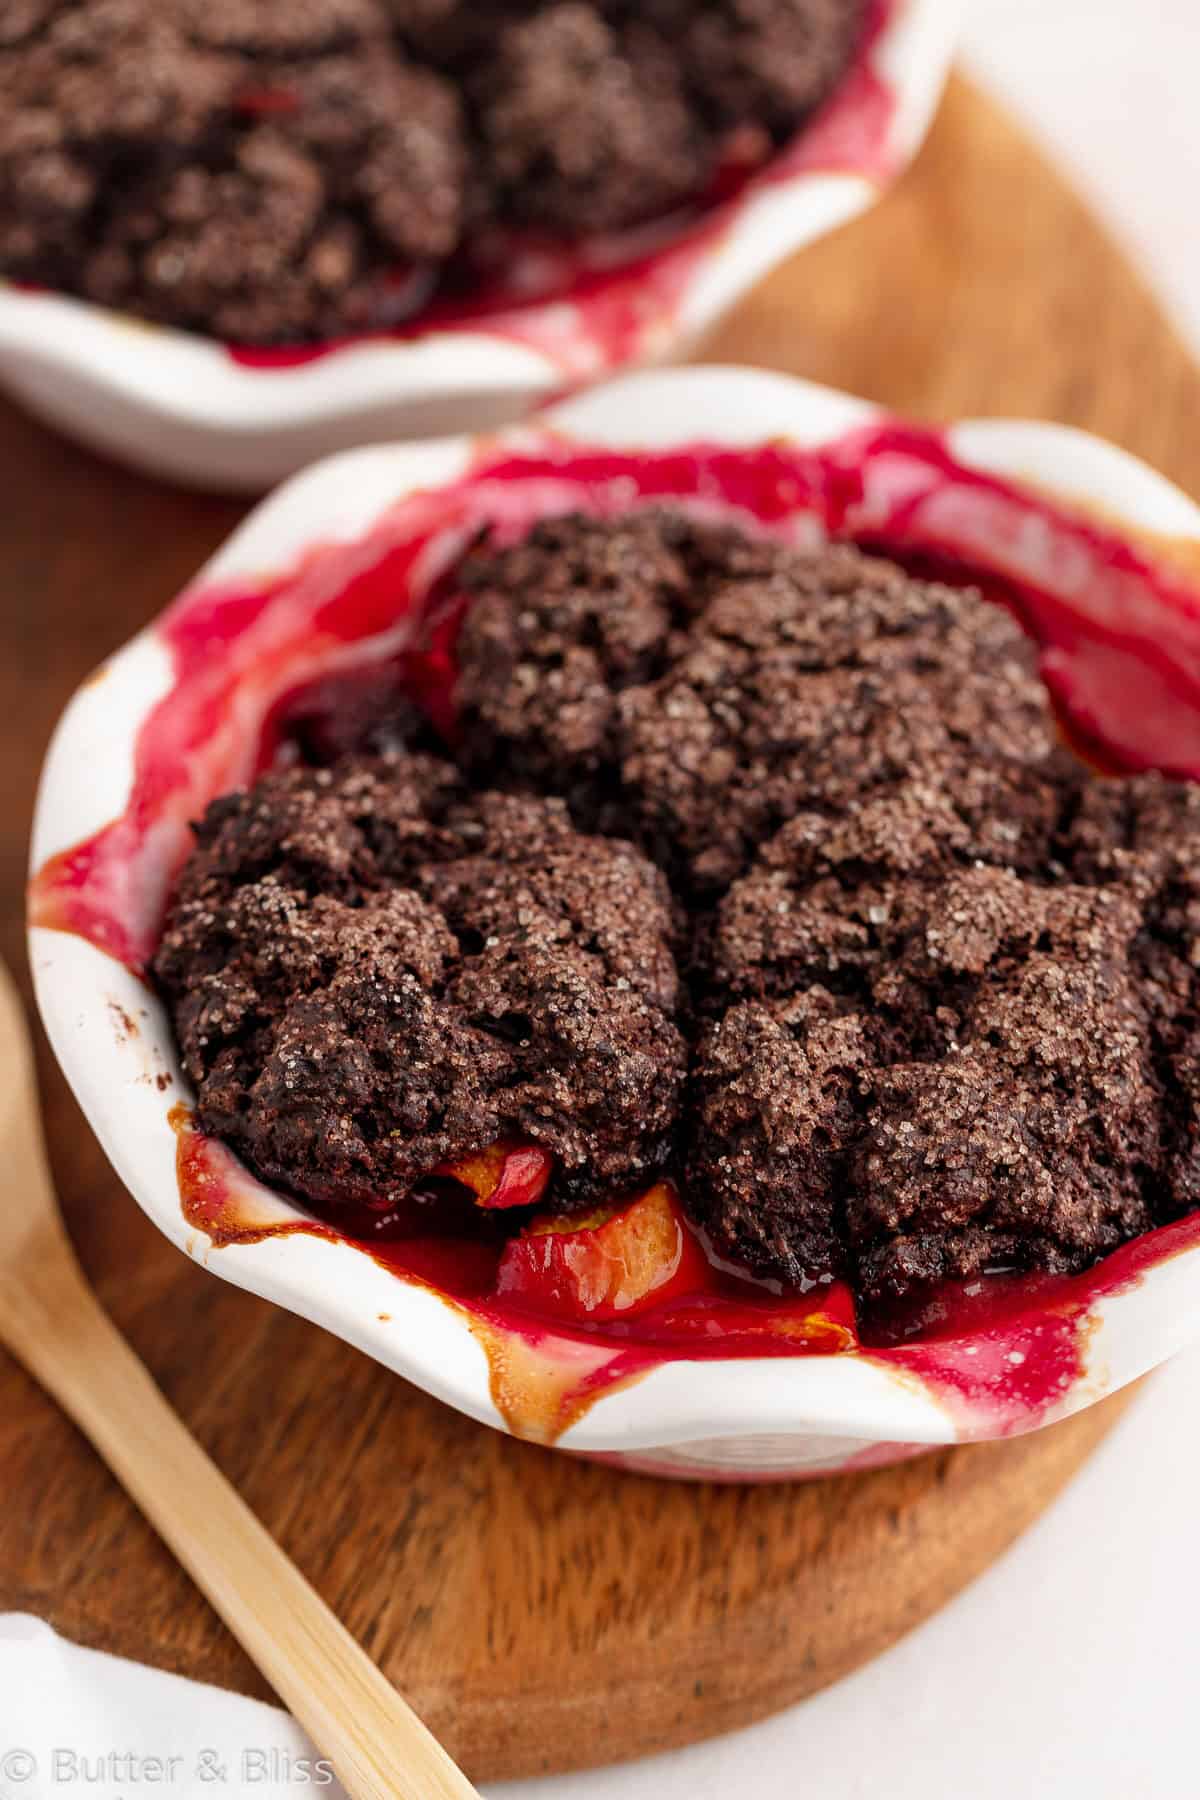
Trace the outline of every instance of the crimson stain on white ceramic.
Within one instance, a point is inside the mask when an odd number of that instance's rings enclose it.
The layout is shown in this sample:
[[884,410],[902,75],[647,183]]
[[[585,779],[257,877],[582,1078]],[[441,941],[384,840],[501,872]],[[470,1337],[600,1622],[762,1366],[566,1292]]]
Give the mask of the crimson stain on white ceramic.
[[[1041,648],[1041,665],[1070,738],[1104,766],[1200,777],[1200,595],[1117,533],[1048,498],[963,466],[939,435],[883,420],[813,450],[777,444],[741,451],[705,444],[634,454],[528,437],[521,452],[481,461],[453,484],[403,500],[360,542],[312,547],[291,570],[253,587],[226,582],[184,593],[155,628],[173,660],[174,682],[138,731],[131,796],[121,817],[45,864],[31,883],[30,923],[77,933],[141,974],[152,954],[170,881],[190,846],[189,824],[212,796],[246,782],[285,751],[296,706],[343,703],[359,680],[395,679],[452,732],[453,644],[460,611],[451,576],[456,553],[486,524],[498,541],[518,539],[538,517],[575,508],[610,514],[665,500],[805,542],[834,534],[889,553],[913,568],[979,583],[992,599],[1010,606]],[[296,1230],[352,1242],[402,1277],[432,1287],[460,1308],[489,1355],[494,1399],[514,1431],[551,1442],[599,1395],[668,1360],[826,1354],[868,1356],[922,1382],[947,1408],[961,1437],[1008,1435],[1042,1423],[1081,1375],[1092,1303],[1135,1283],[1144,1270],[1200,1241],[1200,1217],[1148,1232],[1079,1277],[1007,1276],[944,1286],[917,1311],[861,1329],[841,1283],[788,1299],[713,1267],[703,1287],[623,1322],[567,1327],[506,1302],[494,1289],[500,1238],[436,1235],[366,1214],[355,1224],[279,1219],[254,1203],[264,1193],[225,1147],[205,1140],[177,1107],[181,1199],[188,1217],[218,1244]]]

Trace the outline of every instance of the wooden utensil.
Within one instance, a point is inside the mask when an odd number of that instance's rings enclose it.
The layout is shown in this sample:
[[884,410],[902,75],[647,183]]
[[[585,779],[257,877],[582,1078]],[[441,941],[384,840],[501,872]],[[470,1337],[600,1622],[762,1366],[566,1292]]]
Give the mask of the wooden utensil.
[[85,1433],[293,1714],[332,1763],[345,1790],[359,1800],[464,1800],[476,1791],[423,1724],[316,1594],[182,1424],[90,1289],[65,1230],[45,1156],[28,1031],[17,991],[0,963],[0,1165],[4,1168],[9,1199],[0,1210],[0,1337]]

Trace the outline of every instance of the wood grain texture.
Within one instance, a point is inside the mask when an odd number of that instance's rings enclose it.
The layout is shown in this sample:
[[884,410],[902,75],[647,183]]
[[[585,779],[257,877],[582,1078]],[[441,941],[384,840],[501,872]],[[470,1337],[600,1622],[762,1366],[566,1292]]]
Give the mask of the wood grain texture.
[[[319,1331],[205,1275],[165,1243],[119,1188],[43,1048],[41,1067],[52,1159],[77,1249],[108,1307],[184,1418],[290,1555],[476,1780],[585,1765],[677,1744],[754,1719],[844,1674],[930,1612],[986,1565],[1048,1502],[1114,1421],[1121,1399],[1030,1439],[933,1455],[889,1471],[792,1487],[721,1489],[631,1478],[499,1438],[456,1416]],[[1151,298],[1081,206],[998,112],[957,81],[918,165],[874,213],[792,261],[746,301],[706,350],[710,357],[795,370],[929,419],[988,412],[1058,418],[1111,436],[1200,493],[1200,377]],[[19,960],[25,835],[36,771],[53,718],[84,672],[160,607],[234,523],[240,506],[157,487],[97,461],[7,409],[0,409],[5,526],[0,556],[0,753],[8,790],[0,827],[1,948]],[[75,1638],[251,1692],[263,1691],[241,1653],[66,1421],[19,1370],[0,1356],[0,1607],[29,1607]]]
[[394,1800],[399,1784],[411,1800],[480,1800],[477,1794],[400,1694],[325,1604],[182,1423],[91,1289],[67,1235],[46,1157],[28,1024],[15,983],[0,965],[0,1165],[22,1205],[0,1211],[0,1338],[76,1422],[322,1754],[331,1761],[349,1800]]

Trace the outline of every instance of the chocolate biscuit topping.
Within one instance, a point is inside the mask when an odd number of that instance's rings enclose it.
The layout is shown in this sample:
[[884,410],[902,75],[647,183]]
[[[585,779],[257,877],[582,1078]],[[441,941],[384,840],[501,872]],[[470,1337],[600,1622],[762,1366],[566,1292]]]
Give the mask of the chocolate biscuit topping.
[[[692,1202],[728,1251],[760,1271],[800,1282],[848,1266],[868,1296],[1003,1265],[1073,1271],[1164,1216],[1183,1171],[1168,1138],[1183,1096],[1168,1067],[1169,1009],[1146,988],[1147,863],[1138,856],[1111,884],[1089,885],[1072,868],[1069,824],[1050,844],[1045,862],[1027,875],[983,858],[969,831],[930,833],[916,851],[888,852],[883,803],[874,802],[867,854],[858,833],[811,818],[786,829],[721,906],[710,952],[712,1018],[696,1047],[689,1142]],[[1172,832],[1198,833],[1200,814],[1190,794],[1175,788],[1164,806]],[[1059,767],[1060,819],[1070,820],[1084,775]],[[1157,809],[1164,785],[1145,779],[1138,796]]]
[[487,8],[459,0],[12,0],[0,10],[0,274],[65,290],[165,322],[248,343],[297,341],[393,324],[418,309],[448,262],[463,279],[495,258],[494,231],[532,228],[570,238],[627,228],[705,199],[734,148],[743,167],[765,159],[834,87],[861,31],[865,0],[663,0],[646,12],[617,0],[509,0]]
[[581,837],[556,801],[463,792],[449,766],[428,757],[346,760],[332,770],[290,770],[210,805],[166,923],[154,971],[171,1005],[202,1127],[231,1143],[259,1175],[324,1205],[393,1206],[441,1163],[503,1139],[534,1140],[555,1154],[559,1191],[570,1201],[636,1185],[668,1160],[678,1113],[686,1050],[674,1020],[677,998],[669,897],[659,874],[626,843]]
[[[469,606],[458,638],[459,765],[408,754],[274,776],[211,809],[171,914],[157,964],[206,1122],[263,1173],[315,1198],[387,1201],[453,1155],[523,1135],[561,1159],[551,1201],[624,1190],[665,1168],[719,1255],[791,1289],[843,1275],[871,1302],[1002,1267],[1074,1272],[1137,1233],[1200,1205],[1200,789],[1154,777],[1100,778],[1062,747],[1030,645],[1008,613],[973,592],[925,582],[843,546],[809,552],[661,510],[610,520],[560,517],[508,550],[476,549],[460,571]],[[363,728],[378,737],[378,695]]]
[[606,521],[575,515],[540,522],[524,541],[495,554],[481,549],[466,559],[459,574],[470,604],[458,637],[456,702],[462,729],[462,754],[473,769],[497,768],[511,778],[567,793],[581,817],[595,810],[614,787],[622,753],[621,695],[658,677],[684,644],[683,634],[701,609],[710,586],[731,564],[768,567],[776,552],[759,549],[733,529],[697,525],[677,513],[652,510]]
[[813,806],[841,808],[904,769],[932,771],[943,784],[985,782],[976,754],[1027,738],[1035,755],[1047,752],[1055,731],[1024,641],[1004,614],[952,589],[910,580],[893,567],[843,546],[812,554],[654,511],[613,522],[568,518],[537,527],[527,542],[493,557],[479,552],[463,568],[471,605],[459,637],[459,695],[466,754],[481,765],[565,793],[583,818],[615,793],[621,825],[653,851],[683,888],[705,895],[724,888],[782,822]]

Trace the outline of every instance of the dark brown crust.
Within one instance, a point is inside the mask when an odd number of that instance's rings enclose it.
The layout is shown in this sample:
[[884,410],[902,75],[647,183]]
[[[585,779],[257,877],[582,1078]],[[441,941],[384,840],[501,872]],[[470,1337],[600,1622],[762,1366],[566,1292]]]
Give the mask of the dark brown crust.
[[570,517],[539,526],[526,542],[499,554],[475,553],[463,571],[471,603],[458,643],[458,691],[465,753],[470,765],[563,793],[588,823],[616,798],[617,818],[667,867],[676,885],[701,897],[722,891],[784,821],[812,807],[843,808],[898,769],[919,766],[974,781],[975,753],[1027,738],[1044,755],[1055,735],[1026,644],[1003,613],[953,589],[912,581],[890,565],[841,546],[812,554],[650,510],[613,523]]
[[426,758],[398,757],[267,776],[250,792],[214,801],[199,829],[155,959],[155,973],[172,1009],[202,1126],[232,1144],[261,1176],[323,1205],[393,1206],[439,1163],[506,1138],[537,1141],[556,1156],[556,1193],[568,1202],[639,1185],[670,1156],[684,1072],[684,1044],[674,1022],[677,990],[666,883],[628,844],[579,836],[556,801],[463,793],[450,766]]
[[567,794],[578,817],[590,817],[612,791],[621,755],[621,696],[626,690],[655,680],[669,664],[716,578],[762,554],[735,530],[697,525],[677,513],[649,510],[613,520],[594,520],[579,514],[543,521],[520,543],[497,553],[482,548],[467,559],[460,574],[470,602],[458,639],[456,704],[461,728],[461,754],[472,771],[499,770],[506,778]]

